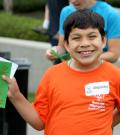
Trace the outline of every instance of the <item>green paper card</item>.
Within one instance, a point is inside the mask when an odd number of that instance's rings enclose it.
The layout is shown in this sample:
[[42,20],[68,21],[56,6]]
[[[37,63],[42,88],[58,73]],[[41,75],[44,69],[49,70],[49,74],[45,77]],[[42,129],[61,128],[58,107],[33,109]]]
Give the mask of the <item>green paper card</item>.
[[0,61],[0,108],[5,108],[6,102],[8,91],[8,83],[2,79],[2,75],[10,76],[11,69],[12,63],[8,62]]

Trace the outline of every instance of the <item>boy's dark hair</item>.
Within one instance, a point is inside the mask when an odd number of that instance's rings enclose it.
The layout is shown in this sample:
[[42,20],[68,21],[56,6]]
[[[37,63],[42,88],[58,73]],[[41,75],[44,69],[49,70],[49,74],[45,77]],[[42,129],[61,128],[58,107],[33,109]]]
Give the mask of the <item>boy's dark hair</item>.
[[65,32],[64,37],[65,41],[68,41],[69,35],[72,29],[75,28],[85,29],[90,28],[97,28],[99,31],[102,37],[106,36],[105,35],[104,26],[104,21],[103,17],[96,13],[94,13],[91,11],[87,9],[81,9],[83,10],[78,10],[74,12],[69,16],[67,18],[64,23],[64,34]]

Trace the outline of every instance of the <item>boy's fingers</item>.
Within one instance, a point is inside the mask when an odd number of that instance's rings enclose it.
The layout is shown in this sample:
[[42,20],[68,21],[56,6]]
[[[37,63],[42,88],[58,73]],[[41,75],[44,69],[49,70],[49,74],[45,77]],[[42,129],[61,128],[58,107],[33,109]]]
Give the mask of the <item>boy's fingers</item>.
[[3,74],[2,79],[7,81],[9,84],[11,81],[11,79],[5,75],[4,76]]

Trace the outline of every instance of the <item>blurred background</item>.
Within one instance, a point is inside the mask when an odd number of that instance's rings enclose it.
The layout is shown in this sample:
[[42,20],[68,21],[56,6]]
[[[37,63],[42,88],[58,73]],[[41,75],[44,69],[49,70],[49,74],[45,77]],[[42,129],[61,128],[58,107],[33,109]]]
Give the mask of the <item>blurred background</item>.
[[48,41],[48,37],[44,35],[45,36],[36,33],[32,31],[32,27],[33,28],[41,24],[42,24],[44,15],[44,8],[47,0],[0,0],[0,36],[5,37],[10,37],[14,38],[30,40],[41,41]]
[[[40,24],[42,25],[44,14],[44,8],[47,1],[48,0],[0,0],[0,36],[5,37],[11,37],[21,39],[31,40],[40,41],[48,41],[48,39],[47,35],[38,34],[32,31],[32,27],[33,28],[40,25]],[[107,2],[116,7],[120,7],[120,0],[106,0]]]

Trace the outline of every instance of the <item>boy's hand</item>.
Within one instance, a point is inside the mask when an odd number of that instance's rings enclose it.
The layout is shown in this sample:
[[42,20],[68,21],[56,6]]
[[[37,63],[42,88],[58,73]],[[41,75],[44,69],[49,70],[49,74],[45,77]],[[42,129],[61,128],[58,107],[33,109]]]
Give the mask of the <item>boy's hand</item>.
[[3,74],[2,79],[8,82],[8,90],[9,88],[8,93],[8,98],[11,100],[15,100],[13,99],[17,98],[17,96],[20,92],[18,85],[15,78],[14,77],[11,79],[8,77],[4,75]]

